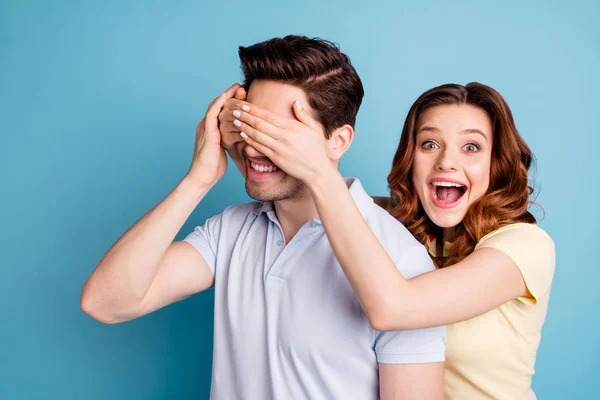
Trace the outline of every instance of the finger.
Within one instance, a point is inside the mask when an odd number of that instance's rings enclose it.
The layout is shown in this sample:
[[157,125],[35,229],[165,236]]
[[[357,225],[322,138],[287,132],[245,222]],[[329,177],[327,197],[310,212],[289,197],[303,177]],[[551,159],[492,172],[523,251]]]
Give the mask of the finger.
[[[234,117],[232,115],[232,111],[239,109],[249,110],[249,104],[241,100],[234,98],[229,98],[226,102],[219,116],[219,121],[225,122],[234,120]],[[238,88],[238,91],[236,91],[236,96],[239,90],[244,88]]]
[[239,128],[242,132],[244,130],[240,128],[243,124],[248,125],[257,130],[275,139],[279,139],[281,137],[282,133],[281,129],[268,121],[262,119],[251,114],[250,113],[238,110],[233,110],[232,115],[237,118],[233,122],[234,125]]
[[223,93],[212,102],[207,111],[205,118],[205,126],[207,130],[218,130],[218,116],[221,110],[227,99],[231,97],[234,93],[230,91],[227,91]]
[[247,135],[243,134],[245,135],[241,135],[241,136],[246,143],[253,148],[267,157],[272,161],[275,162],[275,154],[273,150],[266,146],[256,141],[252,138]]
[[236,91],[234,97],[235,99],[240,100],[246,100],[246,99],[247,94],[244,88],[240,86]]
[[250,109],[251,104],[243,100],[232,98],[226,102],[225,108],[231,111],[238,110],[249,111]]
[[308,126],[317,131],[321,131],[322,128],[319,122],[313,118],[311,114],[304,108],[299,100],[296,100],[292,108],[297,119],[302,123]]
[[283,116],[269,111],[261,108],[253,104],[245,102],[238,102],[236,105],[236,110],[244,111],[255,117],[259,118],[266,121],[279,128],[286,128],[291,126],[292,119]]
[[218,97],[209,105],[209,111],[217,102],[221,103],[220,99],[224,98],[226,100],[220,105],[219,109],[223,107],[224,105],[228,100],[233,98],[240,86],[239,83],[235,83],[232,85]]
[[229,87],[225,92],[228,98],[230,98],[234,97],[240,87],[240,85],[239,83],[235,83]]
[[239,133],[240,129],[236,126],[233,123],[233,119],[232,121],[228,121],[224,122],[220,125],[220,130],[222,134],[235,133]]
[[[222,109],[218,116],[218,120],[222,123],[232,123],[235,118],[233,117],[232,110],[227,109],[227,104],[225,104]],[[221,128],[222,130],[222,126],[221,124]]]
[[234,145],[243,140],[240,136],[240,132],[241,131],[237,130],[236,131],[232,131],[224,132],[221,133],[221,146],[228,150],[234,147]]
[[247,136],[259,143],[270,148],[270,149],[275,150],[280,146],[277,140],[245,123],[243,123],[239,126],[240,132],[240,136],[245,139],[244,136]]

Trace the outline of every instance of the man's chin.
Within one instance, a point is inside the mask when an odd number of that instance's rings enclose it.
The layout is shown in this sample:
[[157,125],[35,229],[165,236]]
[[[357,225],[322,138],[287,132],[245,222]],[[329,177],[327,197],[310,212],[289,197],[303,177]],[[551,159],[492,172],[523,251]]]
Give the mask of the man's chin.
[[247,191],[248,196],[252,198],[254,200],[262,202],[275,201],[279,201],[287,199],[284,197],[271,196],[263,193],[259,194]]
[[277,201],[300,198],[304,197],[306,190],[305,186],[300,181],[290,177],[289,175],[285,175],[282,179],[275,181],[257,181],[247,178],[245,187],[248,195],[252,198],[258,201]]
[[281,190],[286,188],[277,187],[279,188],[268,188],[261,185],[255,186],[246,182],[246,191],[249,196],[254,200],[263,202],[270,201],[280,201],[290,199],[294,195],[294,191],[286,190]]
[[274,201],[276,196],[264,187],[264,185],[256,184],[248,180],[246,182],[246,191],[249,197],[257,201]]

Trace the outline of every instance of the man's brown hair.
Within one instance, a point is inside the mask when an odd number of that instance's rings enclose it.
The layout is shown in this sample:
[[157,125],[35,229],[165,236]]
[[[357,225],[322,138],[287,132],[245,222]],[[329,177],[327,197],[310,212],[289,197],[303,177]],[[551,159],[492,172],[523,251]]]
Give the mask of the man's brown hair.
[[362,82],[350,62],[349,57],[342,53],[337,45],[322,39],[290,35],[283,38],[275,38],[246,47],[239,47],[239,55],[244,78],[244,88],[248,91],[252,82],[259,79],[268,80],[289,84],[303,89],[307,96],[310,106],[315,112],[314,117],[322,124],[326,138],[329,138],[333,130],[347,124],[353,127],[364,93]]

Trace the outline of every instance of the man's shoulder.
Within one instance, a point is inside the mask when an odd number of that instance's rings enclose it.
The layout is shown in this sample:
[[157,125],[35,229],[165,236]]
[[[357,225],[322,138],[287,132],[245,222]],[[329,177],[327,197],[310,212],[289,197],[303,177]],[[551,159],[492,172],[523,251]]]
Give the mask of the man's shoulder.
[[367,221],[369,226],[405,278],[411,278],[422,273],[435,269],[432,261],[428,254],[424,245],[418,241],[404,225],[385,210],[374,204]]
[[243,204],[228,206],[222,212],[207,218],[202,226],[196,226],[195,231],[199,232],[201,231],[215,238],[223,239],[225,237],[236,237],[237,233],[243,230],[246,225],[254,220],[254,217],[260,214],[262,204],[257,202],[249,202]]
[[372,230],[384,245],[389,244],[399,247],[403,249],[408,249],[420,244],[406,227],[406,226],[391,215],[384,209],[374,203],[372,204],[367,223]]

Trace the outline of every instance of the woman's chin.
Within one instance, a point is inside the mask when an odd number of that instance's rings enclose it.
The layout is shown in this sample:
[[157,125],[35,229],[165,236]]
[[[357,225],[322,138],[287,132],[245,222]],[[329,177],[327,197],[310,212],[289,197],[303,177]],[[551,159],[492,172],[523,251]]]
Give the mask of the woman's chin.
[[454,227],[460,224],[464,218],[465,214],[465,210],[455,209],[444,210],[442,209],[438,209],[434,206],[432,207],[426,207],[430,209],[425,209],[427,215],[432,222],[437,226],[441,228],[449,228]]

